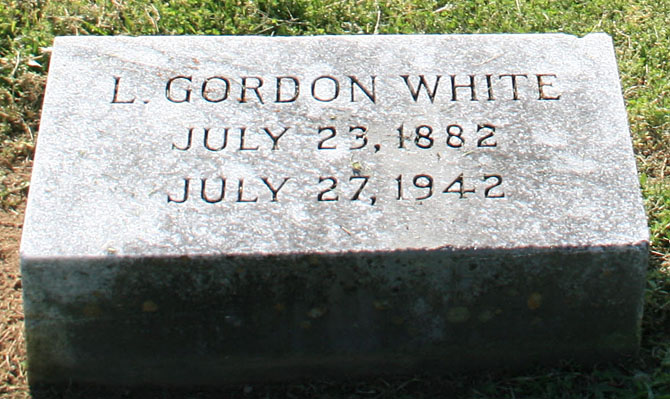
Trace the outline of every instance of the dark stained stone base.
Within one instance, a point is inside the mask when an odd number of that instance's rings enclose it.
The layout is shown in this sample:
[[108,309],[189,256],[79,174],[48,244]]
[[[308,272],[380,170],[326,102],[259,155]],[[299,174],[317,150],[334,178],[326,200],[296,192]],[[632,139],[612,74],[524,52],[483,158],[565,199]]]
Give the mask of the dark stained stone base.
[[[65,261],[43,267],[37,261],[24,268],[30,383],[75,381],[109,384],[223,385],[241,382],[290,379],[328,375],[342,377],[386,373],[444,372],[495,367],[518,367],[567,359],[586,362],[634,354],[638,347],[647,247],[642,245],[625,248],[614,247],[495,250],[370,253],[342,256],[313,255],[276,257],[137,259],[108,258],[97,261]],[[75,296],[64,290],[49,290],[48,281],[70,281],[88,289]],[[110,285],[100,284],[102,275]]]

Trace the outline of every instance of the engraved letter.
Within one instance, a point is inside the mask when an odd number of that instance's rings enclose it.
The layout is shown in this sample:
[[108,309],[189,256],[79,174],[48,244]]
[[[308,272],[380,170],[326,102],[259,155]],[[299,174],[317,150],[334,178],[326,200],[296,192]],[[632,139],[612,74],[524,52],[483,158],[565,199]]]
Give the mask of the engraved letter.
[[359,82],[355,76],[349,76],[351,83],[351,102],[355,102],[354,93],[354,85],[358,86],[359,89],[374,103],[376,102],[375,83],[375,76],[371,76],[371,81],[372,93],[367,89]]
[[[276,78],[276,103],[287,103],[294,102],[298,98],[299,94],[299,82],[297,78],[289,76],[282,76]],[[282,80],[289,80],[293,82],[293,96],[287,99],[282,99],[281,93],[282,85]]]
[[486,80],[488,91],[488,101],[494,101],[495,99],[493,93],[492,81],[491,80],[492,75],[488,74],[484,76],[486,76]]
[[429,98],[431,103],[433,104],[436,93],[441,75],[436,75],[436,78],[433,90],[431,91],[426,84],[426,81],[424,75],[419,75],[419,84],[417,89],[415,89],[409,80],[409,75],[401,75],[405,82],[415,102],[418,100],[419,93],[421,92],[422,87],[426,89],[426,93]]
[[[321,76],[316,78],[312,83],[311,89],[312,97],[318,101],[325,102],[329,102],[334,100],[338,97],[339,93],[339,83],[335,77],[329,76]],[[318,81],[323,79],[327,79],[333,81],[333,92],[332,97],[328,98],[321,98],[317,96],[316,91],[316,86]]]
[[210,146],[209,139],[210,128],[205,128],[204,131],[204,138],[203,143],[205,148],[208,150],[216,152],[220,151],[226,148],[229,128],[224,128],[222,138],[222,143],[219,148],[214,148]]
[[191,89],[185,89],[185,95],[180,99],[174,99],[172,91],[172,85],[176,80],[181,79],[186,80],[192,82],[192,76],[177,76],[168,80],[166,87],[166,98],[170,101],[176,103],[190,102]]
[[527,75],[523,74],[501,74],[503,75],[499,75],[499,79],[501,79],[504,77],[510,77],[513,91],[513,100],[519,100],[518,93],[517,82],[516,78],[518,77],[522,77],[527,78]]
[[167,202],[170,203],[170,202],[181,203],[185,202],[187,200],[188,196],[189,187],[190,179],[184,178],[184,194],[183,199],[179,200],[174,199],[168,194],[167,198]]
[[225,179],[222,177],[220,177],[221,181],[221,189],[219,197],[215,199],[210,199],[206,194],[206,183],[207,179],[203,178],[201,178],[201,197],[205,202],[210,203],[216,203],[220,202],[224,199],[225,193]]
[[186,146],[182,148],[180,147],[179,147],[173,143],[172,144],[171,148],[174,149],[181,151],[187,151],[191,147],[193,131],[193,128],[189,128],[188,133],[187,142]]
[[282,189],[285,184],[290,178],[288,177],[284,178],[283,182],[279,185],[279,187],[275,189],[269,181],[268,177],[263,177],[262,180],[272,193],[272,198],[271,202],[277,202],[277,196],[278,192]]
[[277,150],[278,148],[278,142],[281,137],[286,133],[289,128],[285,127],[283,131],[283,132],[276,136],[268,129],[270,128],[263,128],[263,129],[268,136],[273,140],[273,145],[272,150]]
[[456,90],[458,88],[470,88],[471,92],[471,101],[477,101],[475,89],[475,82],[474,75],[469,75],[470,81],[470,85],[457,85],[455,81],[456,79],[456,75],[450,75],[451,79],[452,97],[451,101],[457,101],[457,97]]
[[[256,96],[261,104],[264,103],[260,94],[259,89],[263,84],[263,80],[259,77],[250,77],[242,77],[242,86],[241,90],[240,103],[247,103],[246,94],[247,90],[251,90],[255,92]],[[257,81],[257,85],[254,87],[247,87],[247,79],[254,79]]]
[[240,145],[239,149],[240,151],[249,150],[253,151],[254,150],[258,150],[259,146],[253,147],[245,147],[245,141],[246,127],[241,127],[240,130]]
[[258,198],[258,197],[251,199],[243,199],[244,193],[243,194],[244,183],[244,179],[239,179],[238,184],[238,197],[237,202],[257,202]]
[[[132,99],[128,100],[119,100],[118,97],[119,85],[120,81],[120,77],[118,77],[114,76],[115,82],[114,87],[113,98],[111,102],[111,103],[122,104],[132,104],[135,100],[134,96]],[[539,76],[538,79],[539,81]]]
[[[220,102],[227,99],[229,92],[230,87],[230,83],[228,79],[223,77],[215,76],[214,77],[210,77],[206,79],[203,83],[201,91],[202,96],[206,101],[216,103]],[[220,80],[224,84],[223,94],[218,98],[210,98],[208,90],[208,84],[213,80]],[[216,88],[213,90],[211,91],[216,91]]]
[[543,81],[543,77],[552,77],[556,78],[556,74],[537,74],[538,87],[539,93],[539,100],[559,100],[561,96],[559,95],[555,97],[547,96],[544,91],[543,87],[546,86],[552,87],[553,86],[553,82],[547,82]]

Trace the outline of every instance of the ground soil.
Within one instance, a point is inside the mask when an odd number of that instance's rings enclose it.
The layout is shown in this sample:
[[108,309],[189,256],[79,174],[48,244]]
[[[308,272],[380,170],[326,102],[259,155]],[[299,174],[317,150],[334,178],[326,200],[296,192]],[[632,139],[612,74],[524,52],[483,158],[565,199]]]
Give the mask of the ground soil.
[[[0,208],[0,397],[7,397],[16,398],[28,396],[28,388],[26,374],[26,352],[25,347],[22,299],[22,290],[19,261],[19,249],[25,205],[25,195],[22,201],[15,207],[4,209]],[[4,183],[7,187],[7,180],[24,180],[26,175],[30,174],[30,166],[26,165],[15,168],[5,179]]]

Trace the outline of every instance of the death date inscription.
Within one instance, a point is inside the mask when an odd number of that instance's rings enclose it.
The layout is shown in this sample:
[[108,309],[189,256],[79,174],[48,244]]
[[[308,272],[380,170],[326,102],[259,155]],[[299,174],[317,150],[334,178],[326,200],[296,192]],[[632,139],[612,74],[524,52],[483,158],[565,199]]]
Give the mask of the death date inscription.
[[[183,178],[179,192],[174,194],[167,194],[167,203],[180,204],[188,202],[200,202],[210,204],[216,204],[224,202],[245,203],[272,202],[281,202],[287,188],[307,193],[312,201],[327,203],[342,201],[361,201],[373,206],[378,202],[379,194],[371,191],[372,186],[380,187],[371,176],[355,173],[349,176],[320,176],[314,179],[312,185],[306,187],[294,177],[272,178],[268,177],[231,179],[224,176],[212,178]],[[500,199],[505,198],[502,175],[493,173],[476,176],[465,176],[461,173],[451,179],[425,173],[409,175],[400,174],[393,178],[380,178],[382,187],[386,187],[385,192],[393,195],[392,201],[423,201],[440,197],[464,199],[479,195],[487,199]]]

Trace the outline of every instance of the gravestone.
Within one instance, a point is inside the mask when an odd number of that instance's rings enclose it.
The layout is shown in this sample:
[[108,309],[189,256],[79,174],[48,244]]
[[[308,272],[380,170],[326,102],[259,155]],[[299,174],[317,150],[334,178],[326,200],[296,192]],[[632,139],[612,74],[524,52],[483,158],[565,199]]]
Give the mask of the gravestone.
[[455,35],[298,37],[59,37],[54,42],[21,249],[30,382],[80,381],[119,384],[205,385],[326,375],[347,376],[375,373],[437,372],[489,367],[513,367],[571,359],[587,362],[633,354],[638,347],[648,235],[612,43],[606,34],[591,34],[581,38],[559,34],[528,35]]

